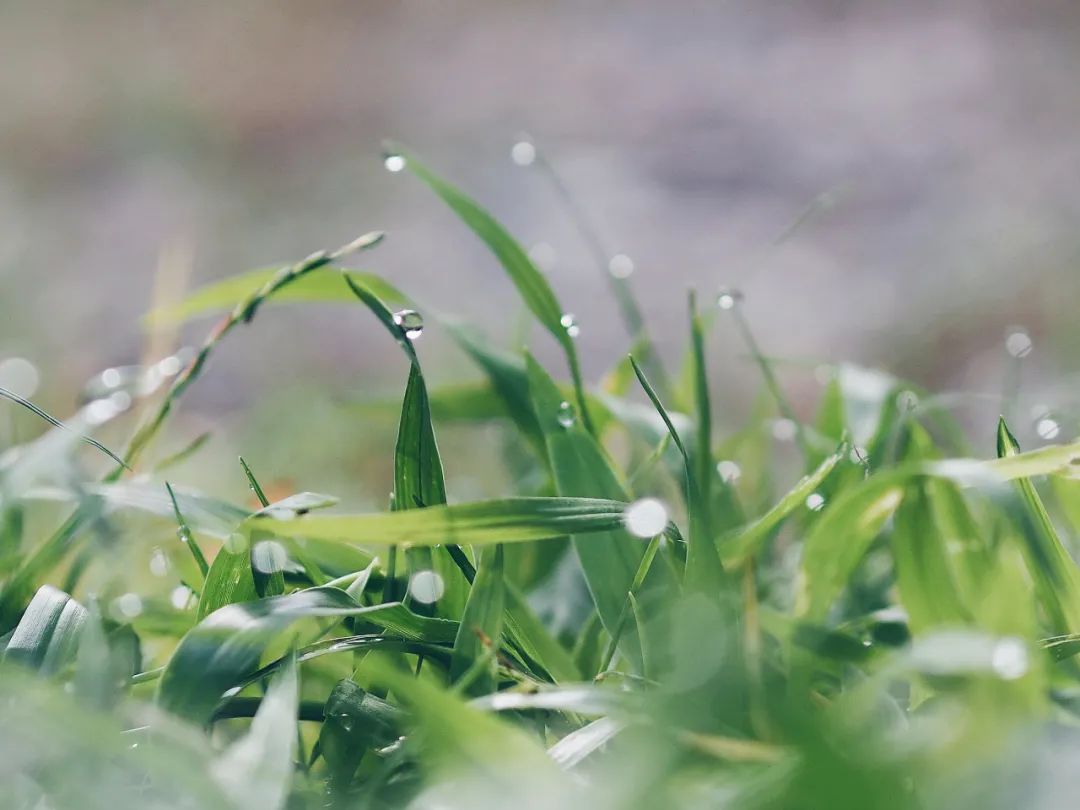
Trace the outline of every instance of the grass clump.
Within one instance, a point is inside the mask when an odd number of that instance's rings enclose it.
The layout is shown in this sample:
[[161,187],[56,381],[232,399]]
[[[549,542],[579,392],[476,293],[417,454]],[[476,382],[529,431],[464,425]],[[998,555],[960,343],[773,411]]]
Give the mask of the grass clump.
[[[125,451],[116,454],[89,435],[131,409],[130,392],[107,392],[63,424],[12,394],[57,427],[0,458],[0,706],[0,765],[8,807],[317,807],[882,808],[1059,806],[1054,757],[1076,745],[1080,577],[1065,541],[1076,531],[1078,445],[1022,452],[1003,421],[998,428],[998,459],[955,458],[965,437],[933,400],[913,401],[910,385],[877,372],[837,366],[813,422],[799,423],[731,290],[712,308],[689,299],[686,364],[678,374],[662,367],[624,276],[614,283],[633,353],[600,388],[585,384],[572,319],[530,258],[488,212],[401,148],[396,161],[430,187],[491,250],[528,309],[562,349],[569,385],[529,354],[496,349],[478,332],[412,300],[378,276],[340,267],[347,254],[377,245],[378,233],[278,270],[258,271],[205,288],[151,320],[180,322],[216,310],[226,313],[199,350],[148,403]],[[144,460],[188,386],[207,370],[219,343],[268,304],[290,300],[359,303],[398,341],[408,367],[393,458],[394,494],[387,511],[361,514],[337,512],[335,497],[302,491],[271,503],[248,463],[238,466],[260,504],[256,511],[171,484]],[[438,452],[436,403],[446,412],[507,425],[528,484],[509,498],[467,502],[454,499],[453,461]],[[706,357],[710,327],[717,317],[733,317],[763,375],[766,407],[737,435],[719,437],[714,429]],[[414,340],[426,327],[458,344],[482,372],[479,385],[429,390]],[[166,594],[148,589],[118,562],[139,543],[165,556]],[[779,491],[770,425],[794,438],[804,477]],[[88,441],[107,468],[91,476]]]

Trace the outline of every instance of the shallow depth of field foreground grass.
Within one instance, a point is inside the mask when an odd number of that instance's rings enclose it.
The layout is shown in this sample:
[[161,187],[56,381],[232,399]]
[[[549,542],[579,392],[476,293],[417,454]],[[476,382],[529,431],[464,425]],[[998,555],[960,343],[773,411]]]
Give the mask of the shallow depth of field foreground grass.
[[[1080,574],[1067,546],[1080,527],[1080,445],[1021,451],[1004,421],[997,425],[997,459],[971,459],[965,438],[938,398],[879,372],[835,365],[813,422],[799,423],[732,290],[688,299],[685,360],[675,369],[662,366],[623,271],[609,278],[628,330],[627,358],[601,380],[583,380],[575,339],[578,326],[528,256],[488,213],[409,154],[395,149],[386,164],[424,182],[491,251],[535,321],[562,350],[562,362],[545,368],[526,351],[498,348],[482,332],[370,273],[341,269],[351,253],[377,267],[379,233],[283,268],[252,272],[196,292],[178,306],[149,314],[152,323],[177,323],[213,312],[224,315],[195,355],[166,358],[136,375],[103,376],[96,398],[75,415],[0,457],[0,806],[22,808],[509,808],[995,808],[1072,806],[1079,735]],[[374,317],[401,349],[402,390],[391,500],[385,512],[342,514],[332,494],[297,493],[270,504],[258,480],[264,471],[237,464],[263,508],[255,511],[168,483],[172,463],[156,445],[190,383],[213,370],[216,347],[254,319],[273,318],[272,303],[337,300],[342,318]],[[505,429],[514,497],[470,503],[455,497],[454,459],[439,457],[438,428],[450,420],[494,423]],[[763,380],[757,415],[734,435],[713,431],[706,361],[712,323],[733,319]],[[427,341],[454,341],[476,364],[475,379],[428,389],[422,354]],[[776,436],[793,443],[804,478],[776,463]],[[107,447],[94,438],[111,421],[131,435],[125,447]],[[41,410],[8,391],[4,407]]]

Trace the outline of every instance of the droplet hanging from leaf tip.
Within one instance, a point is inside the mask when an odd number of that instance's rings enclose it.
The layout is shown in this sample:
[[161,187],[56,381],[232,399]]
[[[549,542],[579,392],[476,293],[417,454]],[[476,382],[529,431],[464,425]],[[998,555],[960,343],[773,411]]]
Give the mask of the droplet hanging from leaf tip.
[[406,160],[404,156],[397,154],[388,154],[384,156],[384,165],[387,170],[392,173],[397,173],[403,170],[406,166]]
[[637,500],[629,505],[624,514],[624,522],[628,531],[635,536],[645,539],[652,538],[664,532],[668,522],[668,511],[664,502],[656,498],[648,497]]

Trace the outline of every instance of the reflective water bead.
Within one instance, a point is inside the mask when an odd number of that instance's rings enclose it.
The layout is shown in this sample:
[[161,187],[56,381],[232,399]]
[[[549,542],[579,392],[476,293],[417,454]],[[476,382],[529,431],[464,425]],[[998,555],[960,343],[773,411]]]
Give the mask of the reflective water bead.
[[571,427],[574,423],[576,417],[573,406],[568,401],[562,401],[559,405],[556,415],[557,422],[563,427],[567,428]]
[[1014,358],[1023,358],[1030,354],[1033,348],[1033,343],[1031,338],[1026,330],[1017,328],[1009,332],[1006,337],[1005,344],[1007,352]]
[[634,272],[635,266],[631,258],[625,254],[617,254],[611,258],[608,264],[608,269],[611,275],[618,279],[624,279],[629,277]]
[[662,533],[668,524],[668,511],[664,502],[656,498],[649,497],[637,500],[629,505],[624,514],[624,522],[628,531],[635,536],[645,539],[654,537]]
[[716,469],[722,481],[730,484],[736,482],[741,476],[741,469],[735,461],[729,460],[722,460],[717,463]]
[[807,496],[805,503],[806,508],[815,512],[820,511],[825,506],[825,498],[819,493],[814,492]]
[[384,162],[384,166],[389,172],[396,173],[402,171],[406,165],[406,159],[401,155],[395,154],[385,155]]
[[417,571],[411,578],[409,585],[409,594],[415,600],[424,604],[432,604],[442,597],[445,590],[445,585],[441,576],[435,572],[430,570]]
[[580,327],[574,315],[570,313],[565,313],[560,319],[560,324],[571,338],[576,338],[580,333]]
[[424,326],[423,316],[419,312],[409,309],[403,309],[393,314],[393,320],[395,324],[403,333],[406,338],[410,340],[415,340],[423,334]]
[[731,310],[739,303],[744,300],[744,295],[740,290],[732,288],[727,288],[720,291],[717,297],[717,306],[722,309],[727,310]]
[[511,150],[511,156],[514,163],[523,167],[528,166],[534,163],[536,158],[536,149],[534,144],[526,140],[521,140],[514,144]]

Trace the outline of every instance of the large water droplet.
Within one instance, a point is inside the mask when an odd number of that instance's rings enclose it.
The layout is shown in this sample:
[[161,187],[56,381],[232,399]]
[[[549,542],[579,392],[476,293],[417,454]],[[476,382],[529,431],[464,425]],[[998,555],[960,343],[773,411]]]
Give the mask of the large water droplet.
[[716,469],[722,481],[729,484],[735,483],[741,476],[741,468],[735,461],[729,460],[722,460],[717,463]]
[[733,288],[722,289],[718,294],[717,299],[717,305],[720,309],[727,310],[731,310],[739,303],[744,300],[744,294],[740,290]]
[[392,173],[396,173],[402,171],[406,165],[406,160],[403,155],[393,154],[389,154],[384,157],[384,165],[387,170]]
[[120,621],[134,619],[142,613],[143,609],[143,603],[141,597],[134,593],[129,592],[122,595],[113,601],[111,612],[114,618]]
[[1025,329],[1017,328],[1010,331],[1006,337],[1005,344],[1007,352],[1014,358],[1022,358],[1028,356],[1031,352],[1033,348],[1033,343],[1029,334]]
[[190,589],[185,586],[181,585],[173,589],[170,594],[170,602],[173,607],[178,610],[182,610],[186,609],[193,593]]
[[805,508],[815,512],[820,511],[825,507],[826,499],[821,494],[816,492],[809,494],[805,500]]
[[624,522],[628,531],[635,536],[642,538],[652,538],[662,533],[668,524],[668,511],[664,502],[656,498],[649,497],[637,500],[628,506],[624,514]]
[[568,401],[562,401],[559,405],[556,415],[556,419],[561,426],[565,428],[569,428],[574,424],[576,416],[573,406]]
[[1036,422],[1036,433],[1041,439],[1048,440],[1055,439],[1060,433],[1060,426],[1057,421],[1050,417],[1046,417]]
[[278,542],[271,540],[265,540],[257,543],[252,549],[251,562],[253,568],[263,574],[270,575],[283,570],[288,560],[287,550]]
[[511,156],[514,163],[520,166],[528,166],[534,163],[536,158],[536,149],[534,144],[526,140],[521,140],[514,144],[511,150]]
[[531,247],[528,251],[528,256],[537,267],[544,270],[549,270],[553,268],[557,259],[557,255],[553,246],[546,242],[538,242]]
[[625,254],[617,254],[611,258],[608,265],[608,269],[611,275],[618,279],[624,279],[629,277],[634,272],[635,266],[631,258]]
[[189,529],[185,527],[179,527],[176,532],[178,538],[181,542],[186,543],[190,543],[192,540],[192,535]]
[[797,432],[797,426],[793,420],[786,418],[779,418],[772,421],[772,434],[775,439],[781,441],[789,441],[793,440]]
[[0,362],[0,386],[21,397],[30,398],[36,391],[41,380],[36,366],[28,360],[20,357],[10,357]]
[[236,531],[229,534],[224,543],[225,550],[233,554],[245,553],[248,549],[248,536],[243,532]]
[[424,328],[424,322],[423,317],[419,312],[409,309],[403,309],[393,314],[393,320],[395,324],[403,333],[406,338],[410,340],[415,340],[422,335]]
[[152,575],[159,577],[167,576],[170,565],[169,558],[162,549],[157,548],[152,551],[149,563],[149,569]]
[[445,590],[445,585],[441,576],[435,572],[430,570],[417,571],[411,578],[409,585],[409,594],[416,601],[425,604],[432,604],[442,597]]
[[1003,638],[995,644],[991,654],[991,665],[996,674],[1004,680],[1015,680],[1021,678],[1029,669],[1029,656],[1027,648],[1023,641],[1018,638]]
[[565,313],[560,319],[560,324],[571,338],[576,338],[580,333],[580,327],[574,315],[570,313]]

